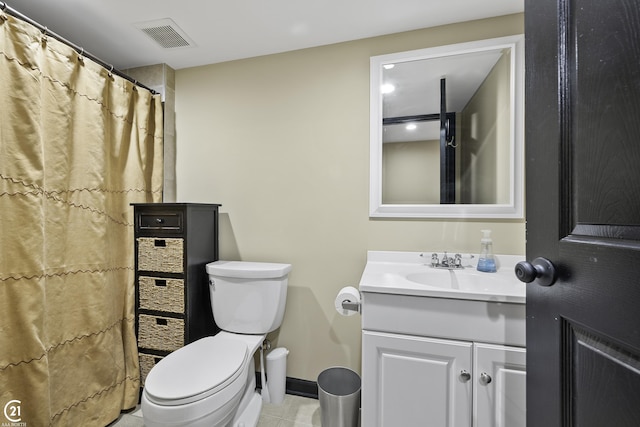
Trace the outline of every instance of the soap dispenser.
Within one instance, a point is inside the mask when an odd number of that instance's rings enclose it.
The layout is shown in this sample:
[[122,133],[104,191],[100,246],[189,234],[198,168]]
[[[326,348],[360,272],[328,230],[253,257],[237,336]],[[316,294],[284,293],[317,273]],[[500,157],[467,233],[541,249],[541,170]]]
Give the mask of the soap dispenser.
[[477,266],[477,270],[483,272],[497,272],[495,258],[493,254],[491,234],[491,230],[481,230],[483,236],[481,240],[481,250]]

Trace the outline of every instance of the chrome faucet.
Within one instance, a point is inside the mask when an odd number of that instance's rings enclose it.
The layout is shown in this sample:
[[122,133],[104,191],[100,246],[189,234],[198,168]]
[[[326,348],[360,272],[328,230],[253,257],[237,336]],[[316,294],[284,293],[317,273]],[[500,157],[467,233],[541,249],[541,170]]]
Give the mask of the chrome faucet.
[[[441,261],[439,258],[437,253],[431,253],[431,268],[457,269],[463,269],[464,267],[462,264],[462,254],[457,253],[452,257],[448,256],[446,250],[443,255]],[[423,253],[421,256],[425,256]]]

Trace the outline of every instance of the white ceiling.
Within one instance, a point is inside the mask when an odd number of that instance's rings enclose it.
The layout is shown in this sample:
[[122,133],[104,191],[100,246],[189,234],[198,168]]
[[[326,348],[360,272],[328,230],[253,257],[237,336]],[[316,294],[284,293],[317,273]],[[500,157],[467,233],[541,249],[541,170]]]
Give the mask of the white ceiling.
[[383,99],[383,118],[414,115],[440,112],[440,78],[446,78],[446,107],[448,112],[461,112],[488,75],[503,54],[502,49],[495,48],[476,52],[467,52],[463,54],[449,55],[396,63],[392,69],[383,69],[383,83],[394,85],[395,89],[392,93],[385,95]]
[[[164,63],[176,69],[276,53],[471,20],[522,12],[525,0],[228,0],[224,2],[216,0],[3,0],[9,6],[45,26],[118,69]],[[171,18],[197,46],[164,50],[136,26],[140,22]]]
[[[446,112],[462,112],[502,55],[502,49],[489,49],[482,51],[395,63],[393,68],[383,70],[383,83],[393,85],[396,90],[383,96],[383,118],[430,114],[438,114],[440,110],[441,94],[441,77],[446,79]],[[383,126],[383,143],[434,140],[440,139],[440,120],[423,122],[412,122],[417,127],[412,130],[406,127],[407,123]]]

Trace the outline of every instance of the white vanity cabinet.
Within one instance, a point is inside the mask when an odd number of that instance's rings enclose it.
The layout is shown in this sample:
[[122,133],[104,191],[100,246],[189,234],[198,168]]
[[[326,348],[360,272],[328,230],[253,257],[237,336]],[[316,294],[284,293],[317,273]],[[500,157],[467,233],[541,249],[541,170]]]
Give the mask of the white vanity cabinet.
[[362,368],[362,425],[370,427],[417,426],[452,427],[516,427],[525,425],[525,305],[520,303],[468,300],[366,292],[362,292],[363,345]]
[[474,379],[473,406],[473,427],[524,427],[526,423],[526,352],[524,348],[480,343],[474,343],[473,374]]
[[[362,426],[434,426],[467,427],[471,425],[471,405],[472,387],[470,379],[470,371],[472,364],[472,344],[467,342],[454,341],[368,331],[363,331],[363,365]],[[462,379],[462,375],[469,375],[469,379]]]

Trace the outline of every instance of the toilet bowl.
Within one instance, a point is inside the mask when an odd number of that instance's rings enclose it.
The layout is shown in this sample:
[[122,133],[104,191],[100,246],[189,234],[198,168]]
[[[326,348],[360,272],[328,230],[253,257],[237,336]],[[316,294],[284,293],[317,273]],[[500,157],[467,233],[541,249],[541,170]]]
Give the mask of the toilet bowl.
[[254,354],[260,347],[267,333],[278,328],[282,320],[286,298],[287,276],[292,267],[288,264],[255,263],[218,261],[207,265],[210,282],[210,294],[215,322],[223,330],[214,336],[203,338],[187,345],[168,355],[152,368],[146,378],[141,403],[145,427],[192,426],[240,426],[251,427],[257,424],[263,400],[256,391]]
[[264,340],[265,335],[246,335],[232,334],[223,331],[212,337],[205,337],[170,354],[154,367],[147,377],[142,398],[142,410],[146,427],[174,425],[199,426],[226,425],[233,418],[234,410],[239,404],[247,387],[255,383],[253,355]]

